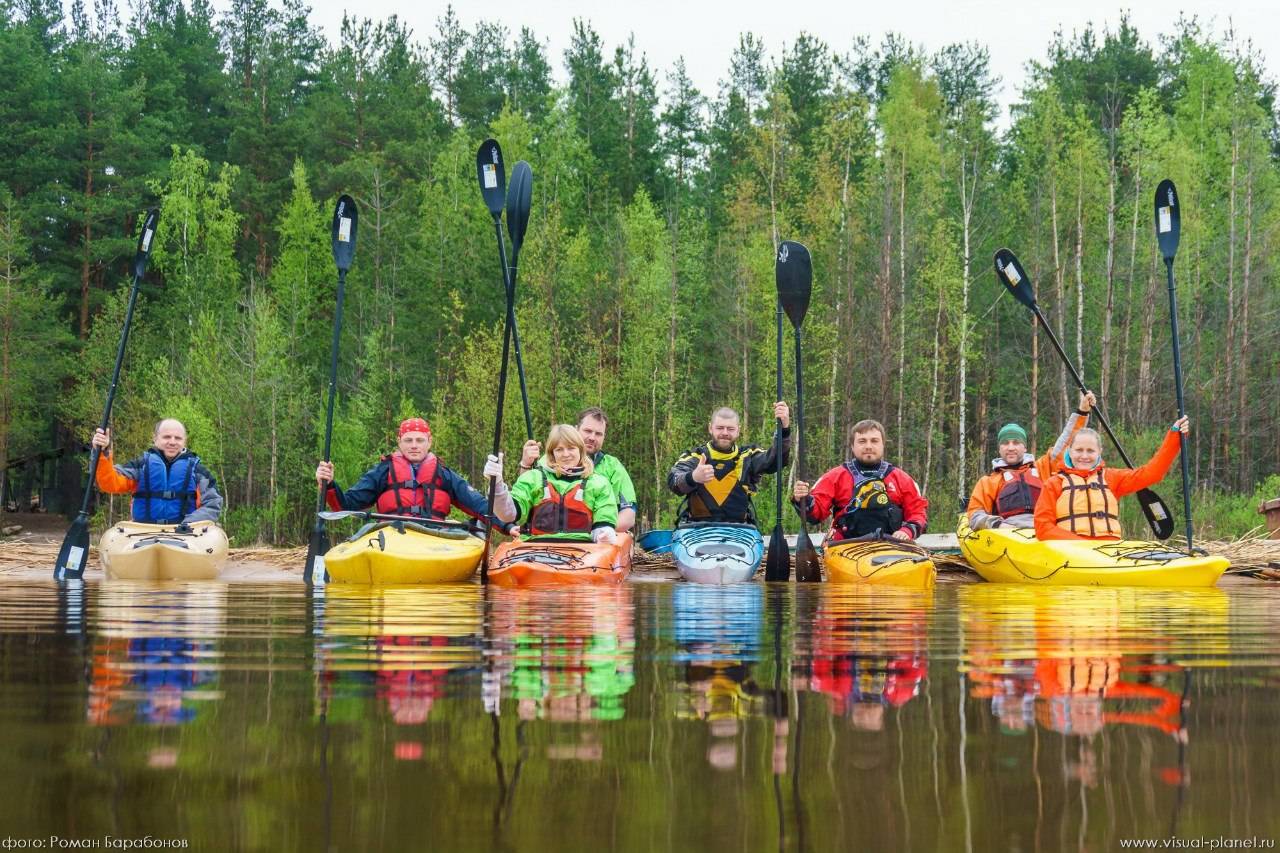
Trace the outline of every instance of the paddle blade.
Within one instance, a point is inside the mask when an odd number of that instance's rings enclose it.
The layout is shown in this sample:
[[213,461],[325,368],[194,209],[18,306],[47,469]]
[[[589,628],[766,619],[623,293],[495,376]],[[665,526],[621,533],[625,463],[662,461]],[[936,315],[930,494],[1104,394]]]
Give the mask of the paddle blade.
[[358,211],[355,203],[350,196],[344,194],[339,198],[335,208],[331,230],[332,250],[334,261],[339,271],[346,272],[351,266],[356,243],[358,220]]
[[786,581],[790,579],[791,569],[791,560],[789,551],[781,523],[775,525],[769,542],[766,561],[765,581]]
[[1001,284],[1007,288],[1018,301],[1034,312],[1037,306],[1035,295],[1032,287],[1031,280],[1015,255],[1008,248],[1001,248],[995,253],[994,261],[997,277]]
[[793,327],[797,329],[801,326],[809,305],[812,286],[812,266],[810,253],[804,245],[794,241],[783,241],[779,247],[775,265],[775,279],[779,300]]
[[532,182],[532,171],[528,163],[522,160],[517,163],[513,170],[511,182],[507,192],[506,205],[508,231],[512,244],[512,265],[514,266],[527,229],[531,206]]
[[323,584],[328,581],[328,574],[324,564],[324,556],[329,549],[330,545],[327,532],[321,523],[317,523],[312,532],[304,566],[304,580],[308,586]]
[[486,139],[480,146],[477,153],[477,175],[481,192],[487,208],[495,220],[501,215],[506,197],[506,180],[505,169],[500,146],[495,139]]
[[1176,255],[1180,238],[1180,204],[1174,183],[1166,178],[1157,187],[1155,195],[1155,225],[1159,247],[1164,260],[1172,261]]
[[822,578],[818,556],[814,548],[806,527],[802,527],[797,543],[796,556],[796,579],[800,582],[821,582]]
[[69,580],[77,580],[82,578],[87,561],[89,549],[89,538],[88,519],[86,514],[80,513],[73,522],[66,535],[59,551],[53,577],[56,581]]
[[158,208],[152,208],[145,217],[139,237],[132,270],[134,278],[143,278],[148,263],[157,226],[160,212]]
[[1142,489],[1136,495],[1143,513],[1154,535],[1161,540],[1167,540],[1174,532],[1174,522],[1171,511],[1163,499],[1150,489]]

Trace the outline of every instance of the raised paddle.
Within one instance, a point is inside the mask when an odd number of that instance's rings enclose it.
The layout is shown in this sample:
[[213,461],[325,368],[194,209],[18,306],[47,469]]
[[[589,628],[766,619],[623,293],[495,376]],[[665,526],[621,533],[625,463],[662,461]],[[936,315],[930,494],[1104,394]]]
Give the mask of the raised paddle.
[[[1180,348],[1176,294],[1173,266],[1180,239],[1180,207],[1174,183],[1166,178],[1158,185],[1155,196],[1155,222],[1158,244],[1166,266],[1172,340],[1172,346],[1177,405],[1179,418],[1185,417],[1184,385],[1180,359]],[[1186,434],[1180,432],[1181,449],[1180,454],[1185,520],[1185,528],[1188,553],[1193,553],[1192,545],[1193,529],[1190,495],[1190,478]]]
[[[358,210],[351,196],[341,195],[335,207],[331,228],[332,253],[338,273],[338,282],[331,350],[326,418],[323,452],[323,461],[330,462],[341,328],[342,324],[346,275],[352,263],[356,242],[358,223]],[[329,542],[324,519],[321,514],[324,510],[327,485],[318,489],[316,519],[309,542],[304,571],[304,580],[308,586],[329,581],[323,558],[329,549]]]
[[[802,325],[809,305],[812,287],[812,263],[810,253],[804,245],[785,240],[780,246],[775,271],[779,300],[793,328],[795,337],[795,372],[796,376],[795,419],[797,438],[795,468],[796,479],[803,479],[804,439],[803,410]],[[797,539],[796,558],[796,579],[801,582],[821,582],[821,568],[807,530],[807,520],[802,510],[800,534]]]
[[[532,439],[532,427],[517,329],[514,324],[514,282],[516,259],[519,249],[515,242],[516,231],[512,220],[520,211],[513,209],[513,202],[522,195],[531,195],[526,191],[508,193],[504,162],[500,146],[495,139],[486,139],[477,152],[477,175],[484,201],[493,219],[503,281],[506,310],[504,317],[503,366],[508,363],[510,348],[514,339],[518,372],[526,421],[526,437]],[[507,209],[508,227],[512,234],[512,255],[509,263],[501,222],[504,205]],[[522,242],[528,215],[528,206],[526,202],[522,226],[518,232]],[[512,190],[516,189],[513,175]]]
[[[82,497],[82,504],[63,541],[55,565],[53,577],[56,581],[82,579],[89,549],[89,528],[88,507],[92,495],[100,449],[94,445],[90,452],[88,478]],[[141,279],[146,270],[159,217],[159,209],[153,208],[147,214],[143,222],[132,266],[133,277],[112,375],[99,428],[105,431],[108,427]]]
[[[1085,393],[1087,389],[1081,377],[1050,326],[1037,303],[1030,279],[1015,255],[1005,247],[995,253],[994,262],[998,280],[1011,292],[1018,301],[1031,310],[1070,373],[1081,393]],[[1142,489],[1136,493],[1139,504],[1155,536],[1160,539],[1166,539],[1173,533],[1173,517],[1167,505],[1152,489]],[[1120,443],[1099,406],[1095,405],[1092,411],[1127,466],[1133,468],[1134,464]]]
[[[791,571],[791,557],[786,541],[782,521],[783,486],[782,455],[782,423],[780,418],[775,421],[775,431],[773,449],[775,459],[779,460],[775,481],[775,523],[770,538],[766,557],[765,580],[773,582],[790,580]],[[783,311],[780,295],[776,303],[776,399],[781,399],[783,394]]]

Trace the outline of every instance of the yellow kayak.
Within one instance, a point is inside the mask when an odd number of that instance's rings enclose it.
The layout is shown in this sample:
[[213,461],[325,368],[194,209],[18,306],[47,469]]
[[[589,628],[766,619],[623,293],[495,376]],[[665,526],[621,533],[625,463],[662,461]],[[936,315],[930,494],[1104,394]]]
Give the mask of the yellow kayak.
[[915,545],[895,540],[858,540],[825,545],[823,556],[828,582],[839,583],[886,585],[918,589],[932,589],[935,583],[936,569],[927,552]]
[[958,529],[959,544],[965,559],[976,572],[989,582],[1065,585],[1171,587],[1205,587],[1214,585],[1230,564],[1227,559],[1219,556],[1189,556],[1157,542],[1134,540],[1065,540],[1039,541],[1030,528],[1002,528],[974,531],[969,528],[966,515],[961,514]]
[[228,541],[224,531],[213,521],[196,522],[180,532],[175,525],[161,525],[122,521],[107,529],[100,540],[99,552],[106,577],[135,580],[205,580],[217,578],[228,555]]
[[366,584],[423,584],[467,581],[474,574],[483,554],[484,541],[461,528],[428,526],[414,522],[393,521],[367,525],[348,540],[332,548],[323,558],[331,582]]

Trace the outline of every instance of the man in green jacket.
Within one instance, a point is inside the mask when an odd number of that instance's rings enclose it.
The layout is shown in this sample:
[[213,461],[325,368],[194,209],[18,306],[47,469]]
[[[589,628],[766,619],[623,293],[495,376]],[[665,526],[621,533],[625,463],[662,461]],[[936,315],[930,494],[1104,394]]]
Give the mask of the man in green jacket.
[[618,500],[618,516],[617,531],[628,532],[634,527],[637,507],[635,488],[627,471],[618,458],[604,452],[603,448],[607,427],[607,417],[600,407],[589,407],[580,414],[577,428],[583,439],[588,456],[593,463],[595,472],[608,480]]

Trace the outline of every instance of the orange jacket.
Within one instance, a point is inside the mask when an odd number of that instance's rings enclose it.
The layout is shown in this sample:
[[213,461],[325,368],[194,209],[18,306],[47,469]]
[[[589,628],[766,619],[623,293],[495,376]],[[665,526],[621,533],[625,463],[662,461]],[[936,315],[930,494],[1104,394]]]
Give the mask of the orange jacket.
[[[993,461],[993,470],[978,481],[973,490],[966,511],[971,528],[978,522],[977,512],[989,515],[995,514],[996,499],[1004,484],[1005,472],[1021,470],[1022,466],[1007,466],[999,458]],[[1046,453],[1034,461],[1034,468],[1042,484],[1050,480],[1056,471],[1063,451],[1070,445],[1076,433],[1087,424],[1089,416],[1075,412],[1056,442]]]
[[[1162,479],[1178,456],[1181,443],[1181,434],[1175,430],[1170,430],[1152,458],[1146,464],[1134,469],[1106,468],[1099,462],[1105,482],[1117,499],[1153,485]],[[1035,525],[1036,537],[1041,540],[1068,539],[1111,539],[1119,537],[1086,537],[1075,534],[1057,525],[1057,504],[1063,488],[1063,478],[1054,476],[1045,483],[1037,503],[1035,513]],[[1059,465],[1058,471],[1068,471],[1085,478],[1094,472]]]

